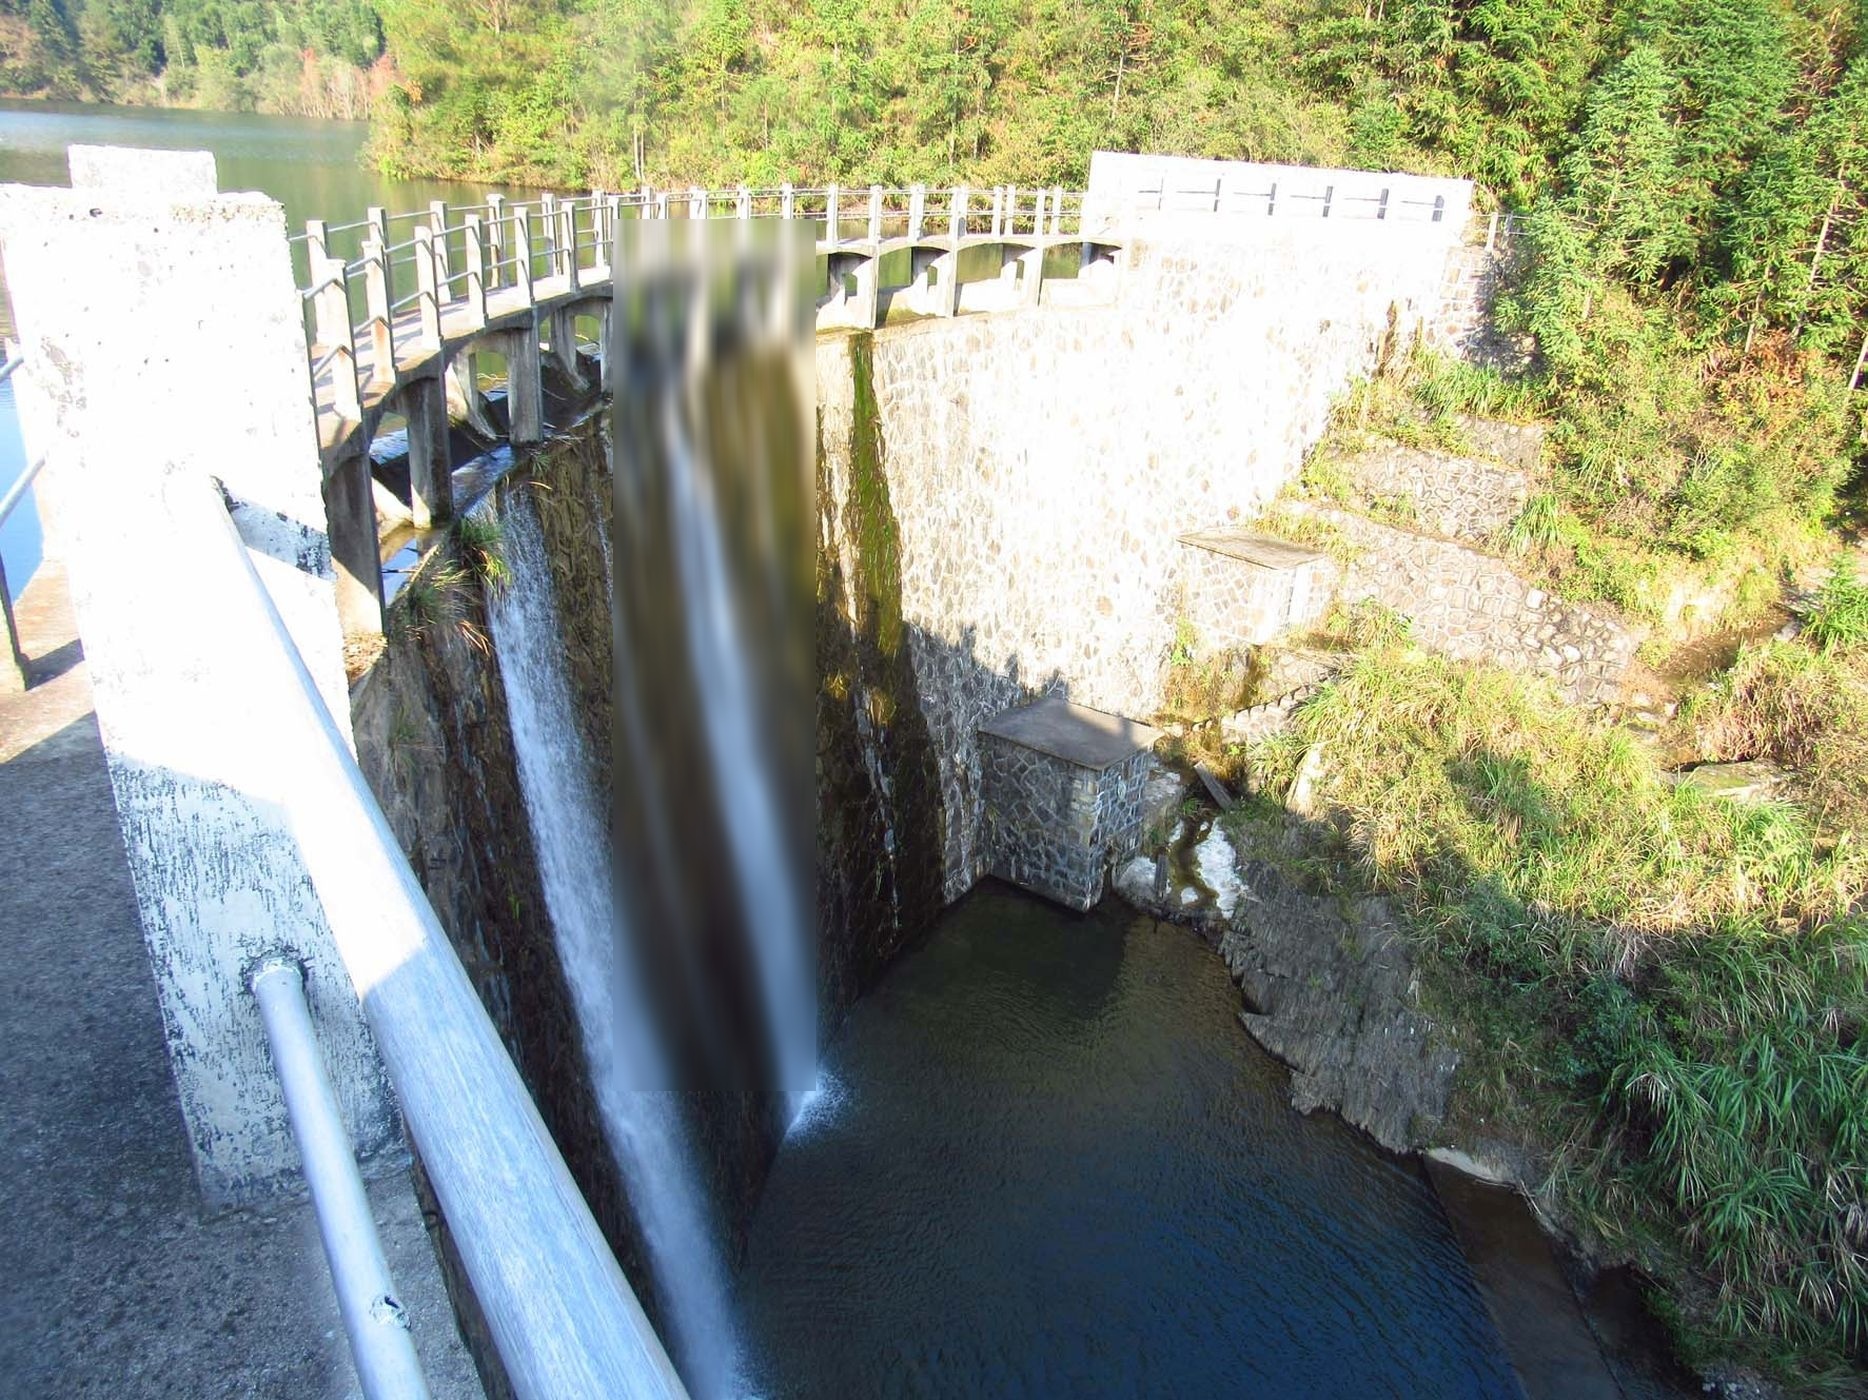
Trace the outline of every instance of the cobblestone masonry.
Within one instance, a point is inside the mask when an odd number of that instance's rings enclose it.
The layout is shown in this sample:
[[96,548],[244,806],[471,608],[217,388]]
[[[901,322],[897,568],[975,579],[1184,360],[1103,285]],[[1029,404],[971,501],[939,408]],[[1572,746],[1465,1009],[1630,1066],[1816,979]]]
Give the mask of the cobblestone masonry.
[[1327,608],[1336,574],[1328,558],[1314,551],[1300,551],[1308,556],[1274,564],[1252,562],[1211,546],[1219,541],[1205,536],[1187,538],[1183,560],[1184,596],[1182,611],[1194,628],[1199,649],[1206,654],[1264,643],[1317,619]]
[[1458,545],[1383,525],[1346,511],[1313,507],[1313,513],[1336,529],[1359,554],[1345,567],[1339,597],[1346,603],[1370,598],[1413,619],[1413,636],[1425,646],[1459,659],[1487,659],[1509,667],[1551,675],[1571,698],[1584,704],[1614,701],[1643,634],[1604,610],[1560,600],[1516,575],[1504,561]]
[[[1050,690],[1110,712],[1144,717],[1158,710],[1166,654],[1182,604],[1185,532],[1247,521],[1291,479],[1323,429],[1333,397],[1372,366],[1391,323],[1410,328],[1437,307],[1447,259],[1459,231],[1443,225],[1308,221],[1261,229],[1249,244],[1134,242],[1124,250],[1113,304],[920,322],[875,334],[873,365],[884,469],[900,531],[901,613],[942,778],[946,897],[959,896],[985,871],[977,723],[1023,698]],[[821,439],[833,480],[848,457],[851,392],[847,337],[823,337],[817,344]]]
[[1494,329],[1491,316],[1493,302],[1512,277],[1516,242],[1508,235],[1486,241],[1489,216],[1475,213],[1467,230],[1470,241],[1455,249],[1445,264],[1439,293],[1423,330],[1427,345],[1478,363],[1512,369],[1524,361],[1524,349]]
[[1483,543],[1510,524],[1531,492],[1531,481],[1525,472],[1500,465],[1391,443],[1346,460],[1341,467],[1364,505],[1386,507],[1414,520],[1420,529],[1444,538]]
[[1076,909],[1087,910],[1101,897],[1110,867],[1138,849],[1145,824],[1144,795],[1153,762],[1145,749],[1100,772],[993,734],[981,734],[978,740],[983,781],[986,844],[992,874]]

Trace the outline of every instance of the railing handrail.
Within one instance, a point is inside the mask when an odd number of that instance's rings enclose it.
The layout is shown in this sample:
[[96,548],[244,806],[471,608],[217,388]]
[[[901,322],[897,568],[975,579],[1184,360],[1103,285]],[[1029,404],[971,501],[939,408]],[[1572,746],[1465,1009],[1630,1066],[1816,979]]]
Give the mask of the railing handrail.
[[221,567],[229,581],[224,624],[241,643],[248,681],[287,741],[271,750],[272,775],[339,955],[345,965],[506,1374],[522,1400],[686,1400],[685,1388],[636,1299],[305,664],[263,585],[215,482],[177,478],[167,495],[178,535]]

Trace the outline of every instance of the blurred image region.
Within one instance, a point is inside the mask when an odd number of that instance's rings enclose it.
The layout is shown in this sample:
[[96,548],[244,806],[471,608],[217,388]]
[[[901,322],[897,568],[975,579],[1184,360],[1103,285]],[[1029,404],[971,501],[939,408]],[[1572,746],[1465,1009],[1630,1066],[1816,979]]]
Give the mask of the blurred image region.
[[636,1009],[653,1024],[618,1024],[618,1070],[636,1088],[769,1089],[796,1101],[813,1085],[816,1046],[814,737],[812,663],[815,401],[811,358],[813,242],[805,225],[783,220],[642,219],[619,226],[608,358],[612,395],[613,836],[618,978],[633,982],[615,1006]]

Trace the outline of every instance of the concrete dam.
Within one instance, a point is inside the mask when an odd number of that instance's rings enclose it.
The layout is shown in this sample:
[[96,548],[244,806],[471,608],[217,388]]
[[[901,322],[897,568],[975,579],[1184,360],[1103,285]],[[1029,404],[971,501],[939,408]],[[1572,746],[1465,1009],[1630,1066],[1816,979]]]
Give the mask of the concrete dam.
[[[1438,1393],[1521,1394],[1480,1295],[1421,1178],[1341,1123],[1291,1115],[1279,1069],[1245,1039],[1224,965],[1169,926],[1116,913],[1110,882],[1187,790],[1154,754],[1177,635],[1240,651],[1297,630],[1366,585],[1324,550],[1259,529],[1352,383],[1424,344],[1456,353],[1478,333],[1499,250],[1464,181],[1098,154],[1087,191],[699,190],[420,211],[304,230],[299,274],[278,205],[217,189],[211,159],[73,150],[71,190],[7,189],[0,224],[21,339],[21,412],[75,611],[167,1055],[204,1210],[251,1213],[310,1189],[362,1391],[538,1395],[808,1394],[1053,1388],[1274,1394],[1293,1366],[1330,1394],[1372,1383]],[[337,1244],[387,1191],[428,1215],[433,1239],[391,1253]],[[1580,692],[1613,681],[1619,634],[1564,653],[1559,635],[1551,672]],[[1145,1300],[1182,1285],[1180,1241],[1216,1262],[1174,1322]],[[296,1032],[260,1014],[267,967],[302,988]],[[1101,1317],[1113,1357],[1083,1370],[1086,1319]],[[314,1100],[354,1164],[313,1151]],[[1341,1286],[1371,1299],[1327,1326]]]

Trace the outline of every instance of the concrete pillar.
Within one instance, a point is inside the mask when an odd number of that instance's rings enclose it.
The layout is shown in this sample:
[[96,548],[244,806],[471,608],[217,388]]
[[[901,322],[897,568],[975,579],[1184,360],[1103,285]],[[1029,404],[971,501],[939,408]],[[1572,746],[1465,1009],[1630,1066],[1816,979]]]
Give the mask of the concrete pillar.
[[578,357],[575,317],[569,308],[560,308],[550,312],[548,322],[548,333],[551,356],[558,369],[580,388],[586,387]]
[[356,449],[333,464],[323,479],[323,508],[328,524],[329,547],[334,568],[333,605],[344,635],[358,637],[379,635],[383,628],[380,549],[371,460],[361,437],[352,440]]
[[488,413],[484,396],[480,391],[479,355],[470,349],[456,354],[450,362],[445,379],[449,415],[463,421],[483,438],[496,439],[503,436],[495,427]]
[[438,375],[413,381],[401,391],[402,407],[407,424],[412,522],[420,529],[449,518],[452,513],[451,471],[447,393],[443,377]]
[[543,442],[544,436],[542,362],[538,336],[534,329],[512,332],[505,337],[505,350],[508,366],[507,403],[510,441],[516,445],[529,445]]
[[1035,308],[1040,304],[1045,250],[1042,244],[1038,244],[1017,255],[1019,274],[1016,305],[1023,309]]
[[881,259],[879,255],[871,255],[864,258],[853,270],[856,289],[849,303],[850,324],[861,329],[873,329],[879,324],[879,282]]
[[243,579],[229,576],[224,556],[175,545],[192,534],[188,509],[218,479],[265,588],[341,736],[349,738],[349,712],[316,428],[305,387],[306,343],[280,205],[259,194],[218,194],[208,153],[71,149],[72,189],[12,186],[0,190],[0,233],[10,296],[28,368],[14,381],[30,458],[45,452],[51,464],[40,480],[54,551],[66,564],[180,1100],[201,1186],[211,1204],[260,1200],[290,1186],[298,1162],[257,1010],[241,976],[259,954],[284,949],[305,962],[313,1016],[346,1125],[362,1156],[400,1152],[396,1108],[289,823],[273,756],[294,741],[253,686],[253,667],[229,639]]
[[957,314],[959,291],[958,277],[959,255],[957,248],[945,251],[933,260],[931,267],[935,283],[929,292],[925,312],[938,317],[947,318]]

